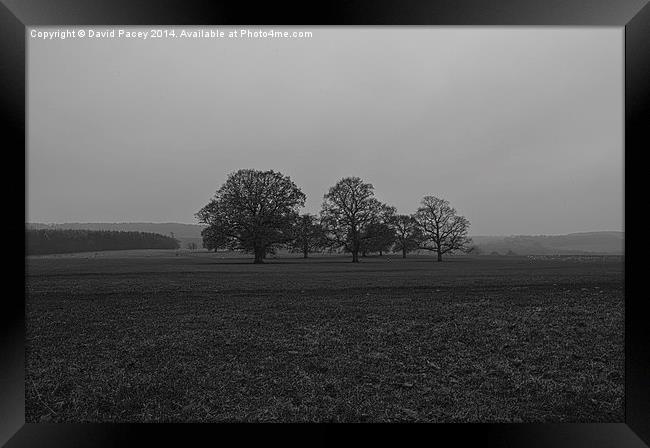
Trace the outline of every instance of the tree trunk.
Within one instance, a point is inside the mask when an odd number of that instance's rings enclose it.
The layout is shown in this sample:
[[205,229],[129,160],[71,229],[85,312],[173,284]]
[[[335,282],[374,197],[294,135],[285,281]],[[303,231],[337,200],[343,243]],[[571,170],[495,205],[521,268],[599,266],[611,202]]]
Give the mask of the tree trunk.
[[254,250],[254,256],[255,254],[254,263],[256,264],[260,264],[264,263],[263,259],[264,259],[265,250],[264,249],[259,247],[255,247]]
[[303,256],[305,259],[308,258],[308,250],[304,250],[303,252]]
[[354,234],[353,235],[353,243],[351,248],[352,250],[352,255],[353,257],[352,262],[354,263],[358,263],[359,261],[359,257],[360,243],[357,237],[356,233]]
[[437,253],[437,261],[440,262],[442,261],[442,255],[441,251],[438,250]]
[[407,252],[405,248],[402,249],[402,253],[404,260],[407,256]]
[[379,250],[379,255],[380,257],[384,255],[383,254],[382,250]]

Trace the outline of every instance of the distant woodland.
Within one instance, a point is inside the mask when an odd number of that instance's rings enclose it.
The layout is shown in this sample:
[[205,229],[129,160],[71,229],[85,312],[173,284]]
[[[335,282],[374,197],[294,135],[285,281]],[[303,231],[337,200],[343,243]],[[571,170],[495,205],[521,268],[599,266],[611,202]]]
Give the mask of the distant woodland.
[[46,229],[32,230],[28,229],[26,233],[27,241],[26,247],[27,255],[40,255],[60,253],[87,252],[114,250],[153,249],[179,249],[179,243],[175,238],[154,233],[143,232],[76,230]]

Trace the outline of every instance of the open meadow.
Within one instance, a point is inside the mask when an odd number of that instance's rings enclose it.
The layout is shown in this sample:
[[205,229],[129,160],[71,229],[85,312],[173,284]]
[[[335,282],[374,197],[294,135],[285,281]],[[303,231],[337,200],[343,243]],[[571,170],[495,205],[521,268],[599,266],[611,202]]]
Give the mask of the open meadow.
[[28,257],[26,285],[26,421],[31,422],[311,421],[540,422],[623,422],[624,372],[624,272],[621,257],[534,259],[523,257],[451,257],[438,264],[432,257],[369,257],[354,265],[347,256],[276,258],[256,266],[247,258],[203,252],[157,250]]

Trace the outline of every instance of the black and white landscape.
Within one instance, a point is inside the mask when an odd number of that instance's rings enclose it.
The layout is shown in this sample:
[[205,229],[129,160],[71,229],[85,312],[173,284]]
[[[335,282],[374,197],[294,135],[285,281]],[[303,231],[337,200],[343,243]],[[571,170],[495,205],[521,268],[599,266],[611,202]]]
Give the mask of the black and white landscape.
[[605,28],[312,28],[310,38],[210,38],[207,33],[184,33],[197,38],[123,39],[28,39],[28,171],[26,233],[26,418],[37,422],[622,422],[624,393],[623,110],[622,30]]

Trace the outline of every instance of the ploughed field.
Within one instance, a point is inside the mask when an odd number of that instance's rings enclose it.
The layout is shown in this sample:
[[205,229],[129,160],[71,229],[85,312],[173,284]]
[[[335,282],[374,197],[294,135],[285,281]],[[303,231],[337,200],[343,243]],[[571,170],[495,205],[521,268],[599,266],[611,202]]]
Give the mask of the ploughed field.
[[452,258],[437,264],[432,257],[370,257],[355,265],[347,257],[279,258],[254,266],[249,258],[227,258],[215,253],[158,250],[36,257],[27,259],[26,338],[26,418],[28,422],[279,421],[578,422],[623,422],[624,326],[623,264],[619,258],[569,259],[533,259],[513,257]]

